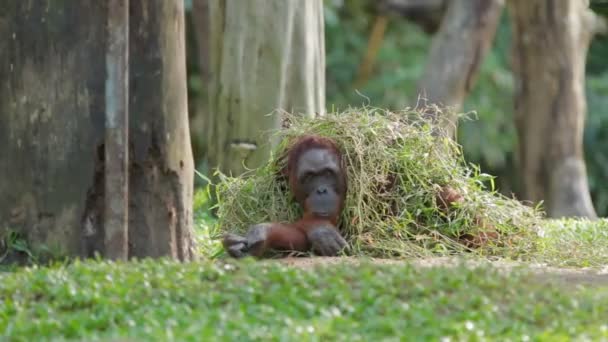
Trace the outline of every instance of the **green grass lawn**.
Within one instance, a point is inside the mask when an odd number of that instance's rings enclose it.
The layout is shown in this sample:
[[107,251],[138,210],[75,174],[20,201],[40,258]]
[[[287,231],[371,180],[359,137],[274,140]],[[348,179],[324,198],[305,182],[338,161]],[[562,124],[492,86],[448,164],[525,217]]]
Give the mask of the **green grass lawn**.
[[176,262],[147,260],[122,264],[94,261],[49,267],[24,268],[8,273],[0,273],[0,340],[27,341],[52,339],[114,340],[118,338],[132,338],[136,340],[190,340],[194,341],[235,340],[319,341],[323,340],[370,341],[389,339],[432,340],[449,337],[453,340],[518,340],[559,341],[573,338],[608,339],[608,288],[605,284],[586,288],[539,281],[524,270],[508,273],[486,266],[475,269],[464,267],[417,268],[407,264],[383,265],[364,263],[360,265],[343,264],[314,268],[299,268],[281,265],[275,262],[209,262],[181,264]]
[[530,257],[535,260],[546,263],[550,265],[562,267],[608,267],[608,219],[605,218],[593,221],[577,219],[545,220],[544,225],[540,231],[536,244],[537,249],[531,253]]

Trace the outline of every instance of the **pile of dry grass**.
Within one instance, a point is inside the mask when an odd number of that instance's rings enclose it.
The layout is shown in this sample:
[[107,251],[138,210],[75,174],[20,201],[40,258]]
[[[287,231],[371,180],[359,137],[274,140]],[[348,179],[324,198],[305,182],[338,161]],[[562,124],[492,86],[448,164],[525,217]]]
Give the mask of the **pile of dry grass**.
[[[495,239],[474,251],[480,253],[510,255],[524,253],[531,247],[526,242],[539,221],[540,215],[537,210],[495,193],[491,188],[493,183],[491,176],[480,173],[478,169],[463,160],[460,146],[444,136],[439,128],[429,121],[421,110],[408,110],[396,113],[374,108],[357,108],[312,119],[288,115],[290,127],[277,132],[281,142],[267,166],[237,178],[223,177],[218,187],[219,211],[219,226],[221,231],[244,232],[250,224],[271,221],[296,221],[302,212],[286,190],[286,184],[276,177],[283,165],[280,157],[292,140],[306,134],[315,134],[331,138],[338,142],[346,159],[348,178],[348,192],[345,210],[340,221],[340,228],[350,243],[352,253],[381,257],[422,256],[457,253],[468,249],[458,239],[465,234],[477,234],[480,229],[476,219],[480,217],[500,233]],[[442,185],[456,189],[466,199],[447,214],[439,208],[434,198]]]

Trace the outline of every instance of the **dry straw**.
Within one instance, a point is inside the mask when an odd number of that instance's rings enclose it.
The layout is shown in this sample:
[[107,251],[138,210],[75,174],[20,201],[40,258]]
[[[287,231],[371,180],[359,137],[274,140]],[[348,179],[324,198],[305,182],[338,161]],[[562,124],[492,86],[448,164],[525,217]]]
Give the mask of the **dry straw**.
[[[218,189],[220,231],[243,232],[252,224],[271,221],[293,222],[300,217],[301,211],[288,191],[284,181],[276,176],[284,165],[280,157],[294,140],[305,134],[314,134],[335,139],[343,151],[348,173],[348,192],[345,210],[340,221],[340,228],[351,245],[350,254],[378,257],[414,257],[460,253],[465,251],[490,255],[516,256],[529,252],[532,247],[530,236],[539,222],[540,214],[538,210],[496,193],[493,189],[493,178],[463,160],[460,146],[444,135],[439,127],[427,119],[429,110],[438,111],[438,107],[395,112],[365,107],[327,114],[314,119],[286,114],[289,127],[276,132],[280,142],[267,165],[237,178],[222,176]],[[476,234],[481,228],[474,223],[478,215],[500,232],[498,239],[472,251],[459,242],[458,237],[466,233]],[[465,200],[447,215],[437,205],[435,197],[439,188],[446,185],[450,186],[465,196]]]

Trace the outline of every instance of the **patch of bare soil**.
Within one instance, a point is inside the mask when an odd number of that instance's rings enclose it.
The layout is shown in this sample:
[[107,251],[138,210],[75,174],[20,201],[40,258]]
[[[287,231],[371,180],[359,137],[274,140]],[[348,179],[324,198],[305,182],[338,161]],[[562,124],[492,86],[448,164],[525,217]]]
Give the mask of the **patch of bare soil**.
[[349,264],[356,265],[362,262],[369,262],[381,265],[385,265],[409,263],[417,267],[427,268],[432,267],[459,267],[463,265],[473,268],[486,265],[491,265],[507,272],[517,269],[527,270],[532,277],[536,280],[543,283],[555,283],[569,287],[575,287],[579,285],[598,287],[608,287],[608,266],[601,269],[581,268],[558,268],[545,265],[501,260],[479,260],[443,257],[401,260],[346,257],[297,257],[273,260],[268,262],[278,262],[286,265],[305,269],[320,266]]

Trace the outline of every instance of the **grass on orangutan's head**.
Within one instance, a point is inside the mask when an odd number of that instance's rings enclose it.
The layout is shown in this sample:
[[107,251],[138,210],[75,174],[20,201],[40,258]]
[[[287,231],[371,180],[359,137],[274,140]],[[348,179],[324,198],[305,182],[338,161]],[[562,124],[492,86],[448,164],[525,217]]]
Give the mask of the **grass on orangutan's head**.
[[[276,132],[280,142],[267,165],[237,178],[222,176],[218,187],[219,209],[219,225],[222,231],[244,232],[250,224],[272,221],[296,221],[302,213],[289,192],[285,181],[277,177],[286,162],[281,157],[297,138],[309,133],[331,138],[339,144],[346,162],[348,178],[348,191],[345,209],[340,220],[340,228],[351,245],[351,254],[379,257],[413,257],[454,254],[466,251],[472,251],[486,256],[495,255],[517,257],[529,252],[534,247],[529,237],[534,235],[540,219],[539,211],[496,193],[492,188],[493,178],[480,172],[478,168],[465,162],[459,145],[445,135],[439,126],[433,123],[425,111],[442,109],[431,108],[391,112],[380,109],[365,107],[336,112],[313,118],[285,114],[289,127]],[[462,244],[458,238],[466,234],[476,235],[485,228],[476,223],[478,217],[498,231],[498,237],[478,248],[471,250]],[[464,196],[464,200],[446,214],[434,199],[442,186],[449,186]]]

